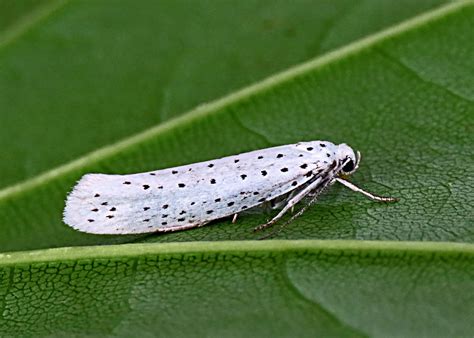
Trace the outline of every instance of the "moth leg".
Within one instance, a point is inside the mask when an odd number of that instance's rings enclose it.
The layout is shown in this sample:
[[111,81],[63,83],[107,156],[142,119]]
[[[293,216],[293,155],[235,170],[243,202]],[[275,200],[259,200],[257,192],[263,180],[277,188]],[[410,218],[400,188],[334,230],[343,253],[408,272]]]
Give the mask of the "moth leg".
[[301,209],[287,221],[278,228],[270,233],[258,238],[259,240],[263,240],[274,236],[275,235],[279,234],[283,229],[283,228],[305,212],[309,206],[313,204],[317,199],[318,195],[313,195],[312,200],[305,206]]
[[294,190],[287,194],[277,198],[270,201],[271,207],[273,209],[280,209],[284,207],[288,201],[292,199],[295,193],[295,190]]
[[[332,185],[336,182],[335,179],[333,179],[329,181],[324,183],[322,186],[322,189],[316,189],[310,192],[307,196],[308,197],[312,198],[316,196],[316,197],[320,195],[323,189],[324,189],[327,187]],[[312,203],[311,201],[310,203]]]
[[397,198],[387,197],[378,196],[363,190],[350,182],[345,180],[338,177],[334,179],[348,188],[356,192],[358,192],[362,194],[372,200],[382,202],[393,202],[398,200]]
[[317,188],[321,181],[321,178],[319,178],[316,180],[301,191],[295,196],[291,198],[283,209],[272,219],[270,221],[255,228],[254,231],[258,231],[266,228],[271,226],[277,222],[285,213],[299,202],[307,195],[313,190]]
[[236,212],[233,216],[232,220],[232,224],[235,224],[237,220],[238,215]]
[[305,212],[310,206],[316,202],[319,196],[324,190],[327,186],[332,184],[335,182],[334,179],[320,183],[322,184],[309,194],[307,194],[307,196],[311,196],[311,200],[302,208],[287,221],[278,228],[270,233],[259,238],[259,240],[263,240],[271,237],[281,232],[285,226],[292,222],[294,220]]
[[[288,200],[292,200],[290,199],[293,198],[295,191],[296,190],[293,190],[288,197],[287,201]],[[291,209],[291,212],[293,215],[295,207],[293,206]]]

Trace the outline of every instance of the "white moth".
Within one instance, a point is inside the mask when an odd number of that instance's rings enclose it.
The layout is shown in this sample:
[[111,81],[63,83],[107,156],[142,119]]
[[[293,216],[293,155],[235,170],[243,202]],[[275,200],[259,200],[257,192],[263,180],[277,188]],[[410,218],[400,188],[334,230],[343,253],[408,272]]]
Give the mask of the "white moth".
[[80,231],[96,234],[133,234],[175,231],[203,226],[211,221],[234,215],[234,222],[238,213],[251,208],[264,205],[282,209],[274,218],[255,229],[263,229],[273,224],[305,197],[310,197],[309,203],[290,219],[297,217],[310,205],[316,201],[318,195],[327,187],[337,181],[349,188],[377,201],[394,201],[394,198],[376,196],[365,191],[340,177],[355,172],[360,160],[360,153],[356,153],[346,144],[337,145],[326,141],[312,141],[269,148],[193,164],[150,172],[126,175],[85,174],[67,198],[63,222]]

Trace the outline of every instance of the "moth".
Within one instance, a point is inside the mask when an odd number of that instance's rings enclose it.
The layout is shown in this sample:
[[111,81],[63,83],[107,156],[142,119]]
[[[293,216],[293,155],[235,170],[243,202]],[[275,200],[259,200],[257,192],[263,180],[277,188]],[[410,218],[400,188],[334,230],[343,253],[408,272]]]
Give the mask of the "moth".
[[290,221],[302,214],[318,197],[328,187],[337,182],[375,201],[390,202],[397,199],[378,196],[365,191],[343,178],[357,171],[361,158],[360,152],[355,153],[347,144],[336,145],[327,141],[311,141],[263,149],[203,162],[149,172],[125,175],[87,174],[82,177],[67,198],[64,213],[64,222],[76,230],[94,234],[136,234],[156,232],[168,232],[200,227],[214,220],[232,216],[234,223],[238,214],[246,210],[260,206],[268,206],[275,209],[282,209],[272,219],[256,228],[260,230],[271,226],[303,199],[308,200],[307,204],[292,217]]

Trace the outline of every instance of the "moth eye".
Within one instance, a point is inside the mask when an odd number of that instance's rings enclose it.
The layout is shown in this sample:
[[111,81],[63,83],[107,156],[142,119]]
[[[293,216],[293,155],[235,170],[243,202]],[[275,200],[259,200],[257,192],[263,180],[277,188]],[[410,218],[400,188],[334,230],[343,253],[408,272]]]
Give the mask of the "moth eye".
[[342,171],[346,173],[350,172],[354,170],[354,164],[353,160],[349,160],[344,166],[342,169]]

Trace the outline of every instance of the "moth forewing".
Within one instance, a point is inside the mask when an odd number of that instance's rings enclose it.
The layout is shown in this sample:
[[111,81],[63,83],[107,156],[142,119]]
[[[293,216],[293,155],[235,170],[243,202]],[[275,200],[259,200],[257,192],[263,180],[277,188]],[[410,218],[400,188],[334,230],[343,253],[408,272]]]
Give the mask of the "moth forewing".
[[360,162],[360,153],[355,154],[353,150],[345,144],[336,145],[326,141],[312,141],[264,149],[204,162],[138,174],[122,175],[87,174],[77,184],[67,198],[63,222],[80,231],[98,234],[131,234],[174,231],[202,226],[213,220],[232,216],[234,223],[238,213],[266,203],[283,208],[272,220],[256,229],[264,228],[273,224],[305,197],[311,197],[310,202],[289,220],[292,220],[303,212],[328,186],[337,181],[349,188],[377,201],[394,201],[395,199],[375,195],[365,191],[341,178],[356,172]]
[[213,220],[234,215],[289,193],[300,190],[322,175],[329,175],[332,168],[338,161],[339,146],[323,141],[313,141],[264,149],[204,162],[139,174],[121,175],[87,174],[81,179],[68,197],[64,214],[64,221],[77,230],[97,234],[129,234],[174,231],[201,226]]

